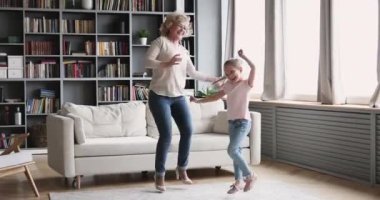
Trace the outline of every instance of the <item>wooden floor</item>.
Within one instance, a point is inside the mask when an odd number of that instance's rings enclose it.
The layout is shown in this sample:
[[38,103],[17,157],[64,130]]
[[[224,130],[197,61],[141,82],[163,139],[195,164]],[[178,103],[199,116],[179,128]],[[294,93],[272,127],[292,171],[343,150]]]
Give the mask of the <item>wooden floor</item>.
[[[260,179],[280,180],[294,186],[306,189],[323,200],[380,200],[380,186],[372,186],[351,181],[320,173],[290,165],[266,159],[264,159],[260,165],[254,168]],[[82,183],[82,190],[92,190],[114,188],[121,188],[145,186],[153,186],[153,172],[146,173],[148,174],[137,173],[105,175],[84,177]],[[64,179],[48,167],[47,162],[46,155],[34,155],[36,165],[31,166],[31,172],[41,195],[40,199],[49,199],[48,194],[52,192],[72,191],[70,184],[65,185]],[[0,178],[0,200],[27,199],[36,199],[31,188],[23,174]],[[205,169],[189,170],[189,176],[197,183],[224,182],[233,182],[233,173],[223,169],[218,173],[213,169],[209,169]],[[179,184],[174,178],[174,172],[169,171],[167,175],[167,184]]]

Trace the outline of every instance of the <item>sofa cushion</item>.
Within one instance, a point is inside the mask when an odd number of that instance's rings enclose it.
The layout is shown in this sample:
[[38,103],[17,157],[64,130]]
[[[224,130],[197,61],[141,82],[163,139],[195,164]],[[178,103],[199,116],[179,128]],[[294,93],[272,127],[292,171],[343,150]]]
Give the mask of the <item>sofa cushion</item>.
[[[205,133],[201,134],[197,134],[192,136],[191,146],[191,150],[189,151],[212,151],[223,150],[227,150],[227,149],[229,142],[229,135],[225,134],[213,133]],[[173,137],[172,135],[172,140],[170,150],[170,152],[178,152],[179,146],[180,135],[174,135]],[[241,147],[245,148],[249,147],[249,137],[247,136],[243,141]]]
[[156,146],[157,140],[147,136],[138,136],[134,137],[121,137],[99,138],[88,138],[84,144],[80,145],[74,145],[74,153],[75,157],[101,156],[114,156],[123,155],[154,154],[156,151]]
[[219,111],[214,124],[213,128],[213,132],[220,133],[224,133],[228,134],[229,132],[229,127],[228,122],[227,111]]
[[86,139],[84,128],[83,122],[82,118],[77,115],[76,115],[72,113],[67,113],[67,115],[65,116],[72,118],[74,121],[74,133],[75,139],[77,144],[81,144],[85,143]]
[[[216,116],[219,111],[224,110],[224,104],[222,100],[213,102],[198,104],[199,103],[189,102],[189,106],[191,114],[193,130],[193,134],[198,134],[203,133],[212,132]],[[146,113],[147,117],[147,125],[148,135],[155,138],[158,138],[158,130],[153,117],[151,113],[148,104],[147,107]],[[172,135],[179,135],[179,131],[177,125],[172,117]]]
[[62,108],[62,114],[72,113],[78,116],[82,119],[84,132],[87,138],[119,137],[126,136],[146,136],[145,104],[141,102],[128,102],[130,103],[125,103],[110,105],[93,106],[83,105],[78,105],[71,103],[65,103]]

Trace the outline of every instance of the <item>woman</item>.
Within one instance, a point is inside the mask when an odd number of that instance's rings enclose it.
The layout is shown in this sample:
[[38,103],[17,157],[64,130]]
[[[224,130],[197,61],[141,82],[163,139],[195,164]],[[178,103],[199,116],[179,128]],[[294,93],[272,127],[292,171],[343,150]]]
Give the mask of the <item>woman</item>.
[[155,168],[155,185],[156,189],[162,192],[166,190],[165,183],[165,164],[171,140],[171,117],[173,117],[180,131],[180,137],[178,157],[176,172],[177,178],[186,184],[192,184],[191,179],[187,176],[186,169],[188,162],[188,158],[192,132],[191,118],[188,104],[184,95],[185,84],[187,75],[195,79],[205,81],[212,82],[217,80],[217,78],[204,75],[198,72],[195,68],[190,58],[189,53],[180,43],[183,37],[191,34],[190,18],[181,13],[174,13],[167,16],[160,28],[160,36],[152,42],[146,56],[146,67],[151,68],[153,73],[150,85],[149,100],[149,106],[159,131],[159,137],[156,149]]

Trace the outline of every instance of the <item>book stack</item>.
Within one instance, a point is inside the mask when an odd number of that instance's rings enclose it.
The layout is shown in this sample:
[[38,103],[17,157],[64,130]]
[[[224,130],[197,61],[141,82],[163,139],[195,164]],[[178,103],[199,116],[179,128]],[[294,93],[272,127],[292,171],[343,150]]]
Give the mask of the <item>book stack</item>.
[[132,100],[148,100],[149,94],[149,89],[147,85],[143,83],[136,83],[132,88],[133,93],[134,95],[132,96]]
[[50,90],[41,88],[39,91],[41,99],[42,98],[55,98],[55,92],[54,90]]
[[50,78],[59,77],[59,66],[58,66],[56,61],[54,60],[42,60],[35,63],[34,62],[30,60],[25,66],[24,75],[25,78]]
[[60,99],[56,98],[55,91],[41,88],[39,91],[39,98],[28,99],[26,112],[30,114],[40,114],[44,113],[45,114],[52,113],[57,111],[59,107],[59,100]]

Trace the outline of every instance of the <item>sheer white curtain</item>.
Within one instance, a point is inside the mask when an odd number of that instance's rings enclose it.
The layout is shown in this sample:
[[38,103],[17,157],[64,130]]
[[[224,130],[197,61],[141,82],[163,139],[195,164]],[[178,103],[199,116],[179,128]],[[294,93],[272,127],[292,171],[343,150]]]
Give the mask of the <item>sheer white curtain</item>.
[[286,80],[285,95],[285,99],[309,101],[316,101],[317,97],[319,54],[319,50],[320,6],[320,0],[284,0],[284,44],[285,66],[285,76]]
[[266,0],[265,3],[265,58],[264,81],[264,88],[261,100],[275,100],[284,98],[285,84],[284,63],[283,30],[283,0]]
[[[255,76],[254,87],[252,91],[252,98],[260,98],[263,91],[264,67],[265,36],[265,0],[237,0],[235,3],[235,8],[237,11],[235,17],[236,17],[235,32],[236,36],[235,39],[235,43],[236,51],[239,49],[243,49],[245,53],[252,61],[256,67],[256,72]],[[250,69],[246,63],[243,70],[243,73],[246,78]]]
[[[380,107],[380,32],[378,27],[378,35],[377,50],[377,85],[376,89],[373,94],[370,100],[370,104],[369,102],[370,107]],[[379,28],[380,26],[380,3],[378,3],[378,26]]]
[[332,45],[332,44],[336,37],[336,29],[334,33],[333,28],[336,24],[331,22],[333,18],[332,5],[332,0],[322,0],[320,8],[321,9],[320,26],[320,52],[319,61],[318,88],[318,95],[317,97],[318,101],[324,104],[342,104],[345,102],[345,98],[342,92],[340,77],[339,63],[339,59],[335,59],[337,52],[337,45]]
[[227,16],[226,21],[226,27],[225,36],[224,41],[225,39],[225,43],[224,49],[223,47],[224,53],[222,59],[222,63],[226,60],[234,57],[235,53],[235,42],[236,44],[235,35],[235,27],[236,19],[235,15],[236,11],[235,6],[235,0],[227,0],[223,3],[228,4],[224,8],[226,12]]
[[333,26],[334,36],[332,45],[337,47],[337,54],[333,55],[335,60],[339,60],[342,82],[347,104],[369,104],[369,100],[377,85],[377,77],[378,43],[378,1],[372,0],[334,0],[332,5],[333,21]]

